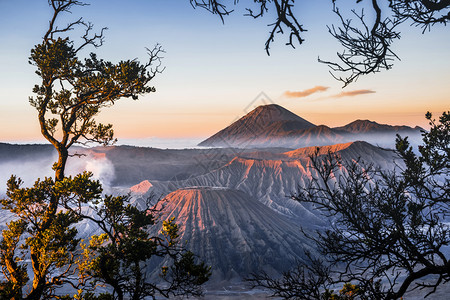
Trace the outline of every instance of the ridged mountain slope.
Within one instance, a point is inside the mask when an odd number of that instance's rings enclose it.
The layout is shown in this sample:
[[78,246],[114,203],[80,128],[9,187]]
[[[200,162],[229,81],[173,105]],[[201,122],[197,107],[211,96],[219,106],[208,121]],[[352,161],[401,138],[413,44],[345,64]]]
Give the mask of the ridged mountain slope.
[[253,272],[264,271],[274,274],[278,274],[289,269],[295,261],[304,259],[304,250],[311,250],[307,240],[301,233],[298,226],[265,206],[255,199],[242,191],[223,188],[203,187],[193,187],[174,191],[168,195],[158,204],[158,208],[162,208],[160,222],[174,217],[180,227],[181,237],[181,242],[185,247],[201,257],[207,264],[212,266],[212,276],[210,284],[225,281],[239,281],[248,276]]
[[[184,180],[165,182],[151,182],[154,186],[153,192],[157,194],[166,194],[177,189],[192,186],[200,186],[223,187],[240,190],[250,195],[268,207],[305,225],[323,224],[323,219],[317,216],[317,211],[308,205],[290,199],[291,195],[297,192],[299,186],[306,186],[312,177],[309,155],[315,152],[316,146],[278,154],[266,153],[262,157],[260,152],[250,153],[236,157],[224,166],[210,172]],[[355,142],[345,144],[321,147],[320,154],[325,154],[329,151],[339,153],[343,159],[350,160],[361,157],[362,161],[386,168],[391,168],[396,157],[393,151],[381,149],[364,142]]]

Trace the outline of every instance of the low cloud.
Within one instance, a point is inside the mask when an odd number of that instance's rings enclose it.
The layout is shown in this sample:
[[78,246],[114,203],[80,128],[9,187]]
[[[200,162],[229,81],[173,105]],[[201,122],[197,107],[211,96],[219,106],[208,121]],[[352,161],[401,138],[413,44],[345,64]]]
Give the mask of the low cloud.
[[360,90],[348,91],[344,91],[340,93],[330,97],[334,98],[349,97],[350,97],[359,95],[376,93],[376,91],[364,89]]
[[306,97],[312,94],[319,92],[323,92],[329,89],[329,87],[321,86],[316,86],[314,87],[306,90],[300,91],[288,91],[284,92],[283,96],[290,98],[299,98]]

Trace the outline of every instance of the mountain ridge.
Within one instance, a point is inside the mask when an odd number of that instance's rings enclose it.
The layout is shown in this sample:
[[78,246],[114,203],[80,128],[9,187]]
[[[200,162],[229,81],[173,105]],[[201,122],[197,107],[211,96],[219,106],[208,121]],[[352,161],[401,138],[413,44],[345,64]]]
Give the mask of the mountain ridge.
[[[177,189],[193,186],[219,186],[243,191],[277,212],[286,216],[314,224],[318,224],[323,221],[316,216],[308,205],[293,200],[289,197],[294,194],[299,187],[306,187],[311,178],[310,155],[314,153],[317,147],[309,147],[280,153],[260,152],[245,152],[235,156],[221,166],[202,174],[184,179],[167,182],[161,181],[150,181],[153,185],[152,191],[156,194],[167,194]],[[361,163],[373,164],[382,168],[391,168],[394,162],[398,158],[393,151],[377,147],[365,142],[353,142],[348,144],[325,146],[321,147],[319,155],[327,154],[329,150],[337,152],[343,160],[350,161],[361,157]]]
[[395,125],[381,124],[374,121],[358,119],[354,121],[347,124],[343,126],[332,128],[335,130],[344,131],[354,133],[366,133],[375,132],[379,133],[381,131],[392,131],[401,132],[408,131],[425,130],[418,126],[412,127],[404,125]]
[[393,147],[396,134],[409,135],[412,142],[420,142],[421,136],[423,129],[417,126],[413,128],[405,125],[394,125],[380,124],[374,121],[358,119],[346,125],[332,128],[325,125],[316,125],[304,119],[279,105],[272,104],[268,105],[259,106],[230,125],[224,128],[198,144],[198,146],[217,147],[255,148],[256,147],[285,147],[293,149],[310,146],[318,146],[362,140],[385,147]]

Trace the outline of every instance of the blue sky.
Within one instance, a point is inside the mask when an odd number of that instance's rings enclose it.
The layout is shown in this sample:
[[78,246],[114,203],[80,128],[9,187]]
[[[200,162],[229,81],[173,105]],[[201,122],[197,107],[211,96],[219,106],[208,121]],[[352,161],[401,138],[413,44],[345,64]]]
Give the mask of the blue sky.
[[[264,52],[264,44],[269,32],[267,25],[272,19],[270,14],[261,21],[242,16],[246,1],[241,1],[235,12],[222,23],[219,18],[201,9],[193,9],[187,0],[132,0],[128,1],[98,0],[88,2],[92,5],[78,8],[61,20],[62,24],[81,16],[95,24],[95,28],[107,27],[105,45],[96,51],[100,57],[113,61],[132,58],[146,60],[145,48],[160,43],[166,51],[163,61],[166,70],[153,81],[158,92],[142,97],[139,101],[121,100],[113,107],[102,112],[99,120],[114,124],[117,137],[125,139],[145,138],[206,137],[225,127],[248,111],[248,106],[262,91],[276,102],[313,123],[334,126],[343,125],[357,119],[368,119],[390,124],[425,125],[423,115],[428,110],[438,113],[449,109],[450,71],[448,28],[438,26],[422,36],[420,28],[403,26],[402,39],[396,42],[395,49],[401,58],[390,71],[360,78],[357,82],[344,89],[329,75],[327,66],[317,63],[317,57],[332,60],[340,49],[338,44],[327,32],[326,26],[338,21],[331,11],[331,0],[297,1],[298,17],[308,30],[305,34],[306,43],[294,49],[284,45],[287,36],[278,35],[271,48],[271,57]],[[38,140],[40,136],[35,110],[27,103],[32,88],[39,80],[27,60],[30,49],[39,42],[46,28],[51,12],[45,0],[0,0],[0,112],[0,141]],[[327,87],[324,91],[297,98],[284,97],[285,92],[305,92],[318,86]],[[352,91],[372,91],[352,97]]]

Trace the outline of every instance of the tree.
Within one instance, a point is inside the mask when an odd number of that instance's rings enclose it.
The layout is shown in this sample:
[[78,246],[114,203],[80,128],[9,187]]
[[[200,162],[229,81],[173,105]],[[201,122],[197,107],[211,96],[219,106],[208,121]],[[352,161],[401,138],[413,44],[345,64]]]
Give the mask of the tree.
[[[81,18],[61,28],[57,26],[56,21],[61,14],[69,11],[74,6],[86,5],[76,0],[50,0],[49,4],[53,10],[53,15],[42,41],[31,50],[30,63],[37,68],[36,74],[42,79],[41,83],[35,86],[33,91],[37,96],[29,98],[31,105],[36,108],[42,135],[53,145],[58,152],[58,162],[54,165],[56,182],[62,180],[68,156],[68,149],[83,138],[85,142],[94,142],[108,144],[113,141],[113,134],[112,125],[97,124],[94,119],[101,109],[112,105],[121,98],[131,98],[135,100],[141,95],[154,92],[155,88],[147,84],[161,71],[160,55],[163,49],[158,45],[148,52],[149,58],[148,63],[142,64],[135,60],[122,61],[116,64],[100,59],[93,53],[83,60],[78,58],[78,54],[88,46],[99,47],[103,44],[105,27],[101,30],[100,34],[91,34],[93,27],[92,23],[87,23]],[[76,46],[69,38],[58,36],[72,30],[78,26],[82,26],[85,30],[81,44]]]
[[[42,81],[33,88],[35,96],[30,98],[31,105],[36,108],[42,135],[54,146],[58,154],[58,161],[54,164],[55,178],[38,179],[32,187],[24,189],[22,180],[14,176],[8,181],[7,198],[1,201],[3,209],[11,211],[13,220],[7,224],[7,229],[3,230],[0,245],[0,265],[6,281],[0,282],[0,297],[10,299],[59,299],[55,289],[66,284],[78,289],[81,285],[73,280],[79,273],[80,255],[80,242],[74,225],[87,216],[83,212],[82,207],[89,203],[101,205],[110,201],[123,206],[106,207],[98,211],[100,219],[106,214],[122,214],[121,218],[114,220],[114,230],[121,229],[121,238],[140,242],[153,243],[143,230],[152,223],[148,220],[137,224],[133,217],[147,215],[148,211],[138,212],[123,203],[123,197],[107,197],[102,201],[102,189],[100,183],[91,179],[92,174],[86,172],[73,177],[65,177],[65,171],[70,147],[75,144],[92,142],[108,144],[114,141],[112,125],[97,124],[95,118],[102,108],[109,107],[122,98],[131,98],[135,100],[141,95],[156,91],[149,83],[161,71],[160,56],[162,50],[159,45],[148,51],[149,61],[143,64],[135,60],[125,60],[116,64],[100,59],[92,52],[86,59],[79,58],[79,54],[89,46],[98,47],[102,45],[105,27],[97,34],[92,34],[93,26],[81,18],[63,27],[58,27],[57,22],[61,14],[69,12],[72,7],[86,5],[78,0],[48,0],[53,13],[41,43],[32,48],[29,62],[37,68],[36,73]],[[209,270],[202,264],[196,266],[192,256],[184,271],[192,271],[190,267],[198,267],[198,272],[193,276],[204,277],[195,282],[197,289],[190,289],[199,294],[198,286],[207,279]],[[81,45],[76,45],[66,34],[77,27],[84,28]],[[110,234],[106,245],[97,245],[97,250],[112,251],[117,243]],[[158,252],[160,247],[182,254],[181,249],[160,242],[154,248]],[[192,285],[192,281],[184,280],[176,288]],[[31,278],[26,259],[31,261]],[[134,252],[140,249],[130,248]],[[142,257],[140,263],[148,257]],[[132,225],[132,230],[125,225]]]
[[[326,260],[310,265],[299,265],[298,270],[289,272],[280,279],[274,279],[264,274],[256,274],[251,280],[255,285],[269,288],[276,294],[285,298],[314,299],[314,293],[322,295],[332,284],[354,282],[360,291],[359,299],[400,299],[408,290],[425,289],[430,296],[441,284],[450,281],[450,261],[445,249],[450,243],[450,227],[447,222],[449,214],[450,176],[450,112],[444,112],[437,123],[429,112],[426,117],[430,120],[431,130],[423,134],[423,144],[415,153],[406,138],[398,137],[396,145],[398,153],[404,164],[400,173],[376,170],[373,166],[365,166],[360,162],[345,162],[337,156],[330,153],[324,157],[312,156],[312,168],[317,174],[306,189],[301,190],[294,198],[299,201],[312,203],[326,216],[333,219],[330,229],[307,235],[316,243],[319,251]],[[294,296],[281,292],[289,285],[297,288]],[[318,283],[315,287],[306,288],[310,282]],[[344,165],[346,171],[341,171]]]
[[[450,0],[359,0],[355,0],[356,8],[351,11],[356,21],[345,18],[337,6],[338,1],[332,0],[333,10],[342,22],[337,28],[333,25],[329,27],[330,34],[340,42],[344,50],[337,54],[338,58],[337,62],[322,60],[318,61],[327,64],[331,69],[332,76],[343,83],[344,87],[356,80],[362,75],[373,73],[392,68],[393,62],[398,56],[392,49],[393,42],[401,37],[399,27],[403,23],[408,22],[423,29],[423,33],[437,24],[447,24],[450,20]],[[298,19],[294,0],[254,0],[254,8],[247,8],[247,16],[254,18],[262,18],[271,11],[275,16],[275,20],[269,24],[270,32],[265,44],[265,50],[269,55],[270,46],[274,39],[276,34],[288,31],[288,39],[286,43],[294,48],[296,44],[300,45],[304,42],[303,33],[307,30]],[[232,11],[224,1],[216,0],[189,0],[194,7],[201,7],[220,17],[223,22],[225,16],[229,15]],[[358,13],[357,8],[365,5],[371,13],[365,14],[363,7]],[[235,6],[239,1],[234,1]]]

